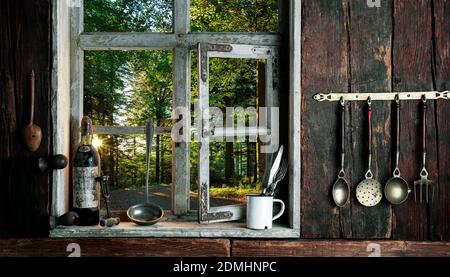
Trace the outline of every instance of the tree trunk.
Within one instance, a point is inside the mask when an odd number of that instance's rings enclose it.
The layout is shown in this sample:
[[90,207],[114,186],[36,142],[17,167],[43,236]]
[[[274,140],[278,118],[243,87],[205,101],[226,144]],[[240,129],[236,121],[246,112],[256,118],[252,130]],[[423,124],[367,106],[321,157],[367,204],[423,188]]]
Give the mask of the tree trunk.
[[[265,88],[266,76],[265,72],[266,70],[266,66],[264,62],[258,62],[257,67],[257,105],[258,119],[259,117],[259,107],[265,107],[266,102],[265,99]],[[257,172],[255,172],[255,176],[260,176],[264,173],[264,169],[266,161],[266,155],[260,153],[260,145],[261,141],[258,139],[256,146],[256,164]]]
[[161,149],[160,145],[161,141],[160,140],[160,135],[157,135],[156,138],[156,153],[155,170],[155,178],[158,185],[160,184],[160,147]]
[[[132,173],[133,179],[133,186],[136,186],[137,184],[137,177],[136,170],[133,169],[133,175]],[[133,157],[136,157],[136,136],[134,136],[133,139]]]
[[249,180],[250,180],[251,177],[253,172],[252,173],[253,166],[252,168],[252,164],[251,149],[251,144],[249,138],[250,137],[246,137],[246,175]]
[[234,159],[234,155],[233,142],[226,142],[225,155],[225,177],[227,184],[231,184],[233,181],[235,173],[234,169],[235,169]]
[[253,165],[252,163],[253,169],[253,183],[256,183],[258,180],[258,165],[257,160],[258,162],[257,156],[258,158],[257,147],[257,143],[252,143],[252,147],[253,155],[252,154],[253,160]]
[[114,183],[118,188],[119,184],[118,176],[119,174],[119,156],[118,139],[116,138],[114,138],[114,144],[113,144],[115,156],[115,163],[114,177]]
[[161,171],[160,176],[161,174],[160,182],[162,183],[166,183],[166,180],[165,175],[166,177],[165,170],[165,164],[164,166],[165,160],[164,162],[165,146],[164,139],[162,139],[161,142],[161,158],[160,156],[161,162]]

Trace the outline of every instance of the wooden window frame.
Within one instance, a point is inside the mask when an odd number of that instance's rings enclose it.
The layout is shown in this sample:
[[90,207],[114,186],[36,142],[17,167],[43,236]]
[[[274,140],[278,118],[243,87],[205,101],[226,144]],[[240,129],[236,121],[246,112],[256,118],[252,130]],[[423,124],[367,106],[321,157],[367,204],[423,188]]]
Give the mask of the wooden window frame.
[[[173,67],[174,83],[173,106],[190,110],[191,50],[196,48],[198,43],[229,44],[240,44],[258,46],[279,47],[281,40],[280,35],[273,33],[190,33],[190,0],[174,0],[173,17],[173,33],[83,33],[83,0],[53,0],[53,41],[52,100],[53,152],[64,154],[70,157],[80,140],[78,128],[83,115],[83,69],[84,51],[93,50],[174,50],[174,63]],[[289,98],[290,102],[289,129],[289,211],[289,227],[277,227],[263,232],[246,229],[241,223],[227,223],[222,226],[199,226],[190,222],[185,224],[169,223],[159,228],[144,229],[127,225],[122,228],[104,229],[97,227],[58,227],[49,232],[52,237],[108,237],[113,236],[198,237],[202,236],[215,237],[300,237],[300,124],[301,36],[301,1],[285,0],[285,6],[289,1],[290,27],[290,64],[289,75],[290,79]],[[188,142],[174,143],[173,174],[173,201],[172,208],[174,215],[185,215],[189,213],[189,194],[190,190],[189,163],[190,156]],[[66,170],[53,172],[52,186],[51,220],[67,212],[69,205],[69,165]],[[126,130],[116,130],[112,127],[97,126],[105,134],[139,134],[143,131],[136,127],[118,127]],[[189,127],[183,130],[185,137],[191,134]],[[168,131],[161,129],[161,133]]]
[[[231,205],[214,207],[210,207],[210,197],[209,193],[210,183],[210,139],[218,133],[223,137],[254,137],[255,133],[259,135],[269,132],[279,134],[279,130],[273,130],[270,124],[272,120],[266,120],[266,126],[257,127],[249,126],[244,130],[243,134],[237,134],[234,127],[228,128],[217,132],[210,127],[209,118],[209,110],[210,106],[209,99],[209,58],[244,59],[264,60],[266,62],[265,79],[265,103],[268,108],[276,107],[279,108],[279,96],[278,92],[279,88],[278,63],[279,59],[278,48],[273,46],[259,46],[239,44],[206,44],[198,43],[198,63],[199,97],[198,110],[202,115],[197,125],[200,129],[197,135],[200,147],[198,162],[199,167],[198,172],[198,183],[199,190],[198,205],[199,209],[198,214],[200,223],[204,224],[216,222],[224,222],[242,219],[245,214],[245,205]],[[265,170],[270,170],[270,165],[266,164]],[[271,113],[267,112],[267,118],[271,118]]]

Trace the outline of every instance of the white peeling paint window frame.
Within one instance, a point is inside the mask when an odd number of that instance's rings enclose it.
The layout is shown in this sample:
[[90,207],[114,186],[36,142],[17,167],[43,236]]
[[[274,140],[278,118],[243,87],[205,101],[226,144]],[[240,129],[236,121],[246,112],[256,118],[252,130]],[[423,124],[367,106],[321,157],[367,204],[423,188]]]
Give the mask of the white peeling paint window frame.
[[[83,71],[84,51],[91,50],[174,50],[174,106],[184,106],[190,109],[190,51],[196,48],[199,43],[226,44],[244,44],[248,45],[278,47],[281,41],[280,35],[273,33],[190,33],[190,0],[174,0],[173,18],[174,16],[173,33],[83,33],[83,0],[52,0],[52,45],[53,57],[52,80],[52,125],[53,152],[70,157],[80,140],[78,129],[83,113]],[[168,227],[163,224],[158,231],[144,230],[127,226],[122,229],[110,229],[106,232],[96,227],[83,229],[75,227],[53,229],[50,234],[55,237],[95,236],[100,237],[140,236],[147,237],[158,236],[183,237],[187,234],[191,237],[199,236],[204,237],[300,237],[300,173],[301,71],[301,0],[280,0],[285,8],[289,4],[290,67],[289,71],[290,83],[289,96],[289,209],[289,227],[274,228],[273,232],[258,232],[249,230],[238,224],[226,223],[226,232],[219,234],[216,228],[198,227],[198,230],[192,230],[192,224],[185,228],[183,224]],[[174,174],[174,195],[172,208],[174,215],[183,215],[189,213],[189,192],[190,188],[189,169],[189,146],[178,143],[174,150],[173,170]],[[54,170],[52,178],[51,223],[57,217],[67,212],[69,207],[69,187],[70,165],[64,170]],[[135,129],[137,135],[143,130]],[[123,128],[129,134],[130,130]]]
[[[197,125],[201,129],[198,133],[199,147],[200,145],[198,161],[199,168],[198,173],[199,186],[198,208],[199,206],[198,217],[199,223],[204,224],[218,222],[225,222],[239,220],[245,217],[246,205],[234,205],[210,207],[210,197],[209,193],[210,183],[210,138],[214,136],[209,123],[209,64],[210,58],[235,59],[248,59],[261,60],[266,63],[265,80],[265,103],[268,108],[279,107],[279,96],[278,92],[279,76],[278,77],[279,60],[278,47],[272,46],[261,46],[238,44],[208,44],[198,43],[198,68],[199,92],[198,111],[202,113],[201,120]],[[232,137],[253,137],[250,133],[238,136],[235,132],[223,133],[227,138]],[[267,119],[267,125],[264,131],[272,131],[271,121]],[[265,170],[270,170],[270,166],[267,162]],[[266,117],[271,118],[269,108]],[[256,133],[261,133],[258,127]]]

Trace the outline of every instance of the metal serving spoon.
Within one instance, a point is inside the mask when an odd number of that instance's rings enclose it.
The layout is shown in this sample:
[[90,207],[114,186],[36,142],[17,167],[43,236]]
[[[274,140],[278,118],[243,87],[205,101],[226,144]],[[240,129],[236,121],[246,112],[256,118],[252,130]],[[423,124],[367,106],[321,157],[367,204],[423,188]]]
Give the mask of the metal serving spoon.
[[349,199],[350,193],[350,188],[348,183],[345,177],[345,169],[344,171],[345,165],[345,103],[342,97],[340,101],[341,107],[341,164],[341,169],[338,174],[338,177],[334,184],[332,188],[332,196],[335,203],[339,208],[345,206]]
[[163,209],[159,206],[149,203],[149,181],[150,161],[150,157],[152,145],[153,131],[154,129],[152,120],[148,120],[146,128],[146,191],[146,202],[131,207],[127,210],[127,214],[130,219],[135,223],[139,225],[152,225],[156,223],[163,217],[164,213]]
[[397,94],[395,99],[396,105],[396,121],[397,119],[396,126],[396,164],[395,168],[393,172],[393,176],[388,181],[385,186],[384,194],[387,200],[392,204],[400,204],[404,202],[407,198],[411,190],[410,189],[408,184],[402,177],[399,169],[400,147],[400,104],[399,97]]

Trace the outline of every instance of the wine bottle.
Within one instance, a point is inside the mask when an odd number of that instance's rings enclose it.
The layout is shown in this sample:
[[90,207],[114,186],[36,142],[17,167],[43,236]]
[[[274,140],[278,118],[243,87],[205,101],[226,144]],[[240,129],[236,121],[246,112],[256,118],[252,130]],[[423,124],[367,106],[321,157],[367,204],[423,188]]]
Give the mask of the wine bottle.
[[97,151],[92,145],[92,139],[93,133],[92,122],[89,117],[83,117],[81,124],[81,143],[76,152],[73,167],[73,209],[79,216],[75,223],[77,225],[86,226],[97,225],[99,222],[99,196],[100,192],[96,178],[99,174],[99,157]]

